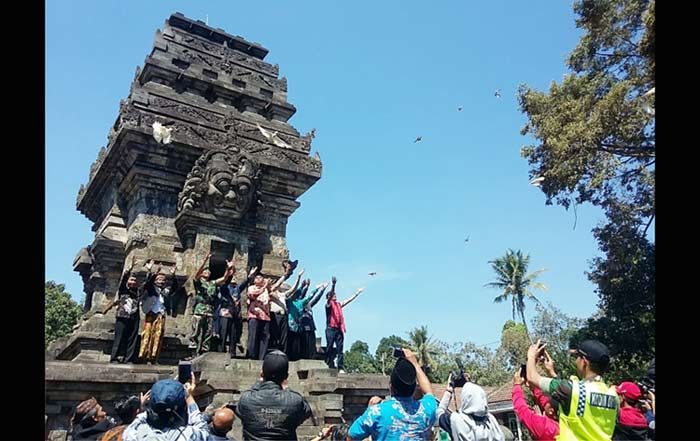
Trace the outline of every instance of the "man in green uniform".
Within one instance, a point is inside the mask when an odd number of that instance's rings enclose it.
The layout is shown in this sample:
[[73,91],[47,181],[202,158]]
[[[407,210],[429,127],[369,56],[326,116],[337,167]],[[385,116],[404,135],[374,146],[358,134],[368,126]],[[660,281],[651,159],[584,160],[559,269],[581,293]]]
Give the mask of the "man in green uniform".
[[536,367],[537,359],[541,356],[545,346],[539,341],[528,348],[527,370],[527,380],[532,387],[538,387],[551,396],[553,405],[558,409],[560,432],[556,439],[565,441],[582,440],[596,441],[611,440],[615,426],[619,405],[619,400],[614,388],[603,382],[601,375],[607,370],[610,360],[609,352],[606,346],[595,340],[586,340],[580,343],[577,348],[570,351],[575,360],[577,375],[565,380],[549,378],[540,375]]

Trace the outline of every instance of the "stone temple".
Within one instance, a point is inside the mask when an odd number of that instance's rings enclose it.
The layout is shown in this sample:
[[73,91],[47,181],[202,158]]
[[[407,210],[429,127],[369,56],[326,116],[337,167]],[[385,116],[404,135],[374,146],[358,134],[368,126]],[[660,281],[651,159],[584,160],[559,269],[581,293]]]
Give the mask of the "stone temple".
[[[279,75],[279,66],[264,62],[268,49],[175,12],[165,22],[162,30],[156,32],[152,51],[136,72],[127,98],[120,103],[118,115],[77,198],[77,209],[93,222],[94,240],[79,252],[73,265],[84,281],[85,315],[71,334],[52,343],[45,354],[45,407],[51,439],[65,440],[69,414],[77,403],[94,395],[109,413],[115,398],[148,390],[155,381],[175,375],[177,361],[195,355],[189,345],[192,298],[182,294],[177,317],[168,317],[159,366],[108,364],[114,334],[115,308],[104,315],[104,307],[114,298],[125,263],[137,258],[136,277],[145,280],[144,263],[152,258],[167,273],[174,265],[180,286],[188,293],[193,291],[191,277],[210,251],[212,278],[224,273],[225,260],[234,257],[238,281],[255,265],[267,278],[283,275],[282,261],[290,256],[286,243],[286,226],[289,218],[300,205],[297,199],[321,178],[322,164],[318,155],[309,155],[315,131],[302,135],[288,122],[297,110],[287,99],[287,79]],[[340,374],[318,359],[290,363],[290,387],[306,396],[315,415],[298,429],[300,439],[311,439],[324,424],[350,422],[362,413],[370,396],[388,394],[388,377],[379,375]],[[200,407],[210,409],[237,398],[257,380],[262,365],[258,360],[229,359],[228,354],[209,352],[193,359],[193,369],[201,381],[194,395]],[[236,420],[233,436],[241,440],[240,422]],[[247,338],[245,322],[241,343]]]

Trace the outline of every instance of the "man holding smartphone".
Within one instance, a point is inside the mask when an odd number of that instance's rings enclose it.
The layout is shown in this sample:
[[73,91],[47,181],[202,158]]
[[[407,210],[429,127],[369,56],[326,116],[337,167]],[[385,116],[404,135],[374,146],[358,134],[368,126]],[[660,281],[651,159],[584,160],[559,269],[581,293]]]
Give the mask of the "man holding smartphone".
[[353,422],[348,432],[348,439],[361,440],[371,436],[373,440],[406,439],[428,440],[437,418],[437,401],[432,393],[431,383],[417,361],[415,354],[409,349],[403,348],[403,357],[398,358],[390,378],[390,397],[383,401],[377,397],[371,397],[367,410]]

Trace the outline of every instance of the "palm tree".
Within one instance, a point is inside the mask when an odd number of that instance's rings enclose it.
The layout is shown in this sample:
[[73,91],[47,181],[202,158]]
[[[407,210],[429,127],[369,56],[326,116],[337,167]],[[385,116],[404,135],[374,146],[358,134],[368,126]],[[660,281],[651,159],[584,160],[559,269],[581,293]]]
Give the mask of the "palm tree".
[[414,351],[418,360],[419,365],[427,367],[431,367],[436,364],[432,356],[438,354],[438,349],[434,341],[429,337],[426,325],[412,329],[409,333],[409,345],[412,351]]
[[512,302],[512,308],[513,320],[516,320],[516,310],[525,327],[527,334],[527,326],[524,314],[525,306],[524,300],[528,298],[539,303],[539,301],[530,290],[530,288],[546,291],[547,287],[542,283],[534,281],[546,269],[541,269],[527,275],[530,255],[524,255],[520,250],[516,251],[509,249],[505,255],[489,262],[496,275],[496,280],[485,284],[485,286],[496,288],[503,292],[494,298],[494,303],[500,303],[510,299]]

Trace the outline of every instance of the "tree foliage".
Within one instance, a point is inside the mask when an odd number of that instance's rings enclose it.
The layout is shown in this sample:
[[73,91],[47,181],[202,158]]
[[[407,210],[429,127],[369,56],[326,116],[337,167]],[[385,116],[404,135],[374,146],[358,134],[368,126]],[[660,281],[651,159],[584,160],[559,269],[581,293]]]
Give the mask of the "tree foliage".
[[527,350],[530,343],[525,325],[508,320],[503,327],[500,346],[498,351],[500,356],[503,357],[504,367],[507,370],[512,371],[522,363],[526,363]]
[[367,343],[360,341],[354,341],[349,351],[344,352],[344,361],[346,370],[351,373],[379,373],[374,359],[370,353]]
[[655,119],[653,109],[653,94],[648,94],[655,86],[655,35],[654,0],[577,0],[573,7],[578,16],[577,25],[584,32],[579,43],[569,56],[568,65],[572,72],[559,84],[553,81],[547,94],[522,85],[518,93],[521,111],[529,118],[521,133],[533,135],[539,144],[523,147],[522,154],[529,162],[531,176],[546,177],[541,186],[549,205],[554,200],[568,209],[571,203],[589,202],[608,211],[622,204],[632,207],[637,218],[651,221],[654,214]]
[[75,302],[71,297],[69,293],[65,292],[65,286],[62,284],[57,284],[53,281],[45,281],[45,347],[58,338],[68,335],[82,314],[82,307]]
[[650,360],[655,357],[655,245],[647,240],[639,231],[638,224],[630,217],[622,217],[594,230],[600,246],[606,257],[592,260],[592,269],[588,274],[591,281],[596,283],[601,316],[589,319],[584,328],[575,336],[579,340],[586,338],[595,338],[605,343],[611,351],[612,363],[609,379],[635,379],[641,376]]

